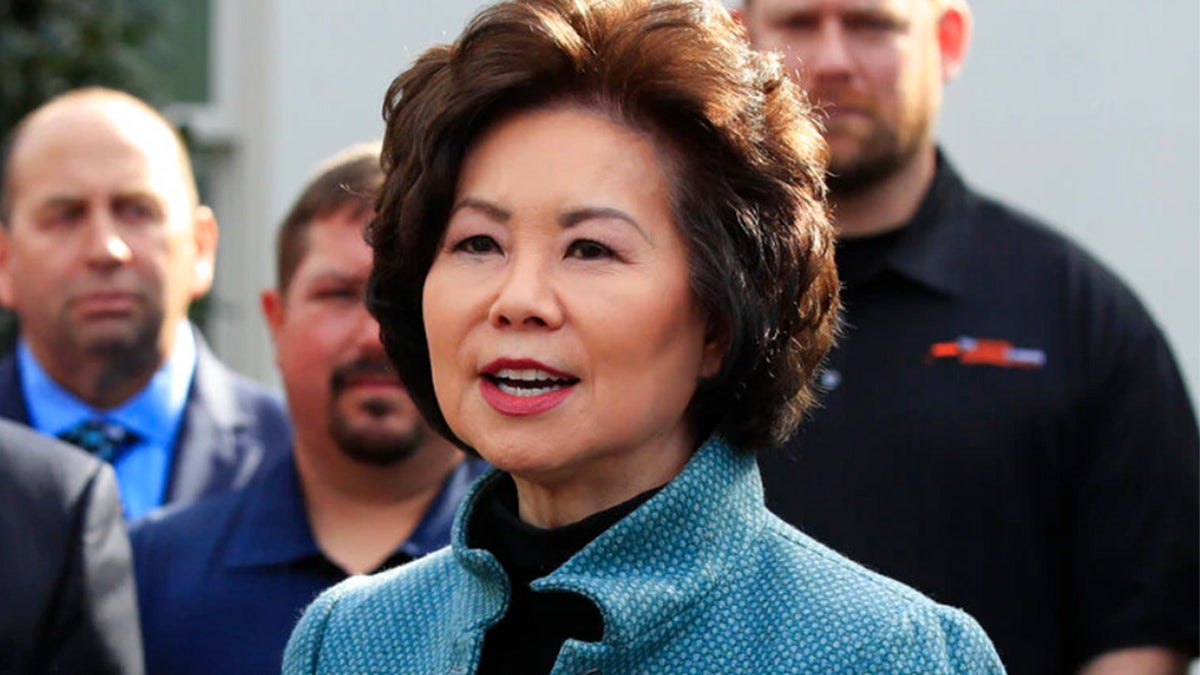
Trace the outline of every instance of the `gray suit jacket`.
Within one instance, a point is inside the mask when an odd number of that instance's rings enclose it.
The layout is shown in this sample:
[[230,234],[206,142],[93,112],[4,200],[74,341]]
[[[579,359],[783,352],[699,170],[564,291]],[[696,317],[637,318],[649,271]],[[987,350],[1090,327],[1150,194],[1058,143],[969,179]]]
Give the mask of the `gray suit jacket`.
[[113,470],[106,464],[74,448],[11,422],[0,421],[0,674],[55,673],[142,674],[142,653],[128,541]]

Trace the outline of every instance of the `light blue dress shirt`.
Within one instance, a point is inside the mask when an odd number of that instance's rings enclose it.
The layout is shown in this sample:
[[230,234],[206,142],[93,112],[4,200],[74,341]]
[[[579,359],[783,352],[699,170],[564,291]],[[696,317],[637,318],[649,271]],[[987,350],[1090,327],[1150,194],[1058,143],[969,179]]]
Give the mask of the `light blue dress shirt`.
[[163,503],[176,440],[196,367],[197,349],[191,325],[184,320],[177,331],[175,344],[169,358],[154,374],[145,388],[120,406],[106,411],[97,410],[74,396],[51,379],[23,340],[16,347],[22,389],[27,403],[31,426],[44,434],[56,436],[89,419],[99,418],[120,424],[137,435],[140,440],[118,457],[114,464],[126,517],[133,520]]

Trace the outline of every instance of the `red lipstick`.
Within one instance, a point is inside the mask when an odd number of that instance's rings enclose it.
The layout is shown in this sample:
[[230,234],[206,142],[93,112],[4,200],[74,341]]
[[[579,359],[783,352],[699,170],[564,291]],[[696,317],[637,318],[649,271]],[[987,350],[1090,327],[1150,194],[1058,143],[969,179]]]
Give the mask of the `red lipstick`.
[[496,359],[483,369],[480,384],[480,391],[485,401],[501,414],[513,416],[526,416],[539,414],[555,408],[569,396],[579,381],[576,377],[531,359]]

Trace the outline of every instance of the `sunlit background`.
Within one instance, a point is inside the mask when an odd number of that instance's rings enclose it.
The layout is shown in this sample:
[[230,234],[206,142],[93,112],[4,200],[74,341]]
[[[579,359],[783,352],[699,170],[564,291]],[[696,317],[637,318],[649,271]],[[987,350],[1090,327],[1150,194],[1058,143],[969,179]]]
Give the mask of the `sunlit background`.
[[[1200,65],[1198,2],[1191,0],[1048,2],[1041,0],[977,0],[975,41],[963,76],[949,87],[942,129],[945,147],[960,169],[978,187],[1042,217],[1085,244],[1132,285],[1168,334],[1195,400],[1200,376]],[[258,290],[272,281],[273,230],[315,162],[344,146],[380,135],[382,96],[389,82],[429,45],[451,39],[481,3],[476,0],[357,0],[351,4],[315,0],[176,0],[161,4],[173,12],[165,51],[153,64],[165,73],[172,116],[187,127],[197,154],[204,197],[214,207],[223,226],[216,287],[207,309],[205,329],[221,356],[241,371],[271,382],[275,378],[266,331],[258,311]]]

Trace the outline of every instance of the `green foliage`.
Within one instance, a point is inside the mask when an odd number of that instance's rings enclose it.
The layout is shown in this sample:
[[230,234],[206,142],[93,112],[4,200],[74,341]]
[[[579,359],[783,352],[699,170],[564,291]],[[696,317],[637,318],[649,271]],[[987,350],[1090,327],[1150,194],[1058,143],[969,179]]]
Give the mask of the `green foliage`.
[[[102,85],[126,91],[153,103],[159,103],[157,93],[162,90],[161,73],[156,71],[155,64],[164,23],[170,19],[170,3],[159,0],[0,0],[0,134],[6,135],[24,115],[53,96],[81,86]],[[15,320],[9,312],[0,309],[0,353],[13,345],[16,334]]]
[[154,64],[155,52],[162,48],[157,43],[169,4],[158,0],[0,0],[0,129],[8,130],[25,114],[52,96],[80,86],[103,85],[121,89],[154,102],[155,92],[162,88]]

